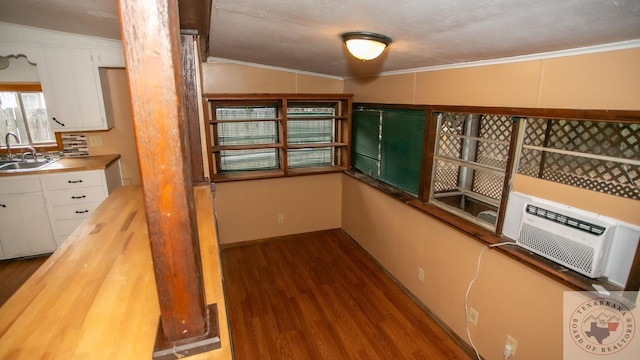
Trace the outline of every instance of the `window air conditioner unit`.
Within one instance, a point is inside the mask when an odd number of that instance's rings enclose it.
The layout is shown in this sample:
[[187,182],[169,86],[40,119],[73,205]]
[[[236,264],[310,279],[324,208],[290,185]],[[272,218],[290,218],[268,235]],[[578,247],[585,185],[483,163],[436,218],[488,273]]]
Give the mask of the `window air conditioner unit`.
[[518,245],[588,277],[593,278],[607,276],[609,281],[623,287],[627,280],[640,235],[640,227],[622,222],[618,220],[558,203],[515,192],[511,192],[509,198],[503,231],[504,235],[515,240]]

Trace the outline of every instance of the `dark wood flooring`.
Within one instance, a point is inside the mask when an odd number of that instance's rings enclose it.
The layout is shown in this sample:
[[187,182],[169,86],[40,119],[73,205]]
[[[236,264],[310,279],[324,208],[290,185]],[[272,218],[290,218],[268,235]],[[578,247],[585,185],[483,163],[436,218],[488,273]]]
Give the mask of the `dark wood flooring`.
[[377,266],[359,246],[340,230],[333,230],[286,237],[222,249],[222,258],[225,292],[234,351],[236,360],[275,359],[467,359],[472,358]]
[[47,256],[38,257],[21,259],[4,260],[0,261],[0,306],[6,302],[19,288],[47,259]]

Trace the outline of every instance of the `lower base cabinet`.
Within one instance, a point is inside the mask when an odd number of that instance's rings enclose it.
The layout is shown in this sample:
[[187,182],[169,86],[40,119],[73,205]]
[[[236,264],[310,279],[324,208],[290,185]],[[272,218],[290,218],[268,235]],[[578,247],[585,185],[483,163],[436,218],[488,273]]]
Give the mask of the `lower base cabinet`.
[[49,219],[44,196],[42,192],[0,196],[0,244],[2,248],[2,258],[12,258],[54,252],[56,247],[49,224]]
[[36,255],[53,252],[101,204],[114,189],[122,185],[121,178],[120,163],[117,161],[104,170],[93,170],[53,173],[51,174],[14,176],[0,178],[0,259],[5,259]]
[[47,198],[49,217],[57,246],[61,245],[64,240],[101,204],[114,189],[122,185],[119,161],[104,170],[94,170],[67,172],[42,175],[42,182]]

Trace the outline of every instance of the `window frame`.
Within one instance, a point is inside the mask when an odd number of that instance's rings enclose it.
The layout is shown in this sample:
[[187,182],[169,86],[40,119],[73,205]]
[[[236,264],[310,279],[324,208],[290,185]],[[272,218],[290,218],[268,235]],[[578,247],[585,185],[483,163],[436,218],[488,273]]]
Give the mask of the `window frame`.
[[506,168],[502,171],[504,175],[500,199],[497,208],[497,220],[493,227],[486,225],[477,219],[472,219],[469,215],[461,214],[465,211],[459,210],[453,211],[439,202],[435,203],[432,201],[436,196],[433,186],[435,179],[436,162],[439,156],[436,153],[436,149],[439,131],[438,127],[439,123],[438,116],[443,113],[450,112],[469,114],[489,114],[494,115],[493,112],[486,112],[446,111],[441,108],[437,108],[438,110],[431,109],[428,113],[428,119],[429,133],[432,134],[425,143],[424,151],[429,152],[427,162],[422,165],[426,168],[425,173],[425,179],[421,179],[422,191],[418,199],[424,203],[428,203],[433,206],[437,206],[454,215],[497,234],[501,234],[504,222],[504,213],[506,210],[508,196],[504,196],[510,191],[513,176],[515,175],[516,165],[518,157],[517,153],[520,148],[519,142],[521,138],[522,127],[518,117],[505,114],[494,114],[496,115],[511,116],[511,134],[509,138]]
[[[341,172],[350,169],[352,95],[348,94],[204,94],[207,128],[206,137],[209,160],[210,173],[214,182],[269,178],[315,174]],[[277,149],[278,155],[277,168],[266,170],[252,170],[222,171],[220,165],[220,151],[236,149],[232,146],[219,145],[217,125],[222,121],[215,119],[215,110],[217,106],[255,106],[268,105],[277,107],[277,115],[276,120],[278,140],[273,144],[249,145],[235,146],[242,149]],[[314,142],[289,144],[287,128],[290,121],[304,121],[317,119],[322,120],[333,119],[333,141],[318,143]],[[294,167],[289,166],[289,150],[331,148],[333,165]],[[333,116],[323,115],[314,117],[294,116],[287,114],[287,109],[299,106],[317,105],[321,106],[335,106],[335,112]],[[223,120],[227,122],[234,120]]]
[[[426,116],[424,110],[416,109],[405,109],[385,107],[364,108],[359,108],[352,110],[352,123],[355,127],[357,112],[359,118],[367,113],[374,114],[378,117],[378,122],[374,127],[376,132],[374,136],[377,141],[375,159],[366,154],[356,152],[357,134],[352,133],[352,164],[356,164],[356,159],[365,159],[374,160],[376,165],[376,173],[368,176],[373,177],[411,195],[417,195],[420,190],[420,179],[422,171],[422,144],[424,140],[425,122],[420,125],[415,120]],[[393,141],[399,129],[405,129],[410,128],[416,132],[403,138],[403,145]],[[420,152],[419,157],[412,158],[411,151],[415,149],[414,142],[420,138]],[[411,181],[399,180],[398,174],[407,171],[411,174],[410,180],[416,180],[415,184]],[[393,147],[395,150],[399,150],[400,156],[389,149]],[[417,168],[417,173],[411,172]]]
[[[421,171],[420,192],[417,197],[375,179],[355,169],[346,172],[346,174],[375,188],[463,232],[484,244],[490,245],[512,240],[501,235],[504,222],[504,211],[508,200],[506,195],[510,191],[512,180],[517,171],[517,153],[522,145],[524,127],[521,121],[512,121],[512,135],[510,141],[509,156],[500,204],[501,210],[498,214],[495,230],[488,229],[429,202],[433,177],[434,157],[437,129],[437,114],[443,112],[491,114],[509,116],[516,120],[523,118],[543,118],[553,120],[570,120],[627,123],[640,123],[640,111],[628,110],[590,110],[568,109],[518,108],[444,105],[413,105],[370,103],[354,103],[353,107],[416,109],[425,110],[425,139],[423,143],[423,162]],[[640,287],[640,245],[637,250],[626,286],[624,288],[600,279],[592,279],[566,268],[552,261],[518,247],[510,246],[499,246],[496,250],[572,288],[586,291],[593,290],[592,285],[597,284],[613,291],[638,291]]]
[[[25,149],[28,147],[32,147],[39,152],[62,151],[63,146],[60,132],[54,132],[55,139],[55,143],[48,143],[44,144],[40,143],[30,144],[20,144],[11,146],[12,150],[17,149]],[[0,83],[0,91],[5,92],[43,92],[40,83]],[[0,154],[4,155],[8,153],[6,145],[1,147],[0,148]],[[7,134],[0,134],[1,136],[5,136]]]

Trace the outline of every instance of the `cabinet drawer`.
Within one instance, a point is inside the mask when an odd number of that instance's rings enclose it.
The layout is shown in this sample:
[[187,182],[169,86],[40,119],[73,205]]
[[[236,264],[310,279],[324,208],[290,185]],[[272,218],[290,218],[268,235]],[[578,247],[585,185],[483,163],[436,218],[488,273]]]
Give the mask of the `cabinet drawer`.
[[92,203],[88,203],[59,206],[53,207],[52,210],[54,220],[58,220],[75,219],[85,218],[92,214],[95,209],[99,206],[101,202],[94,202]]
[[37,192],[41,192],[42,188],[39,176],[21,176],[17,177],[9,177],[0,179],[0,195],[10,195],[15,194]]
[[103,186],[103,177],[104,171],[92,171],[70,172],[52,175],[47,175],[43,177],[43,185],[46,190],[60,190],[90,187],[96,187]]
[[76,218],[78,219],[58,220],[53,222],[53,227],[56,238],[61,237],[67,237],[73,233],[82,223],[86,218]]
[[78,204],[103,201],[106,197],[105,190],[101,187],[90,187],[86,188],[83,188],[68,190],[53,191],[49,193],[49,200],[52,206]]

